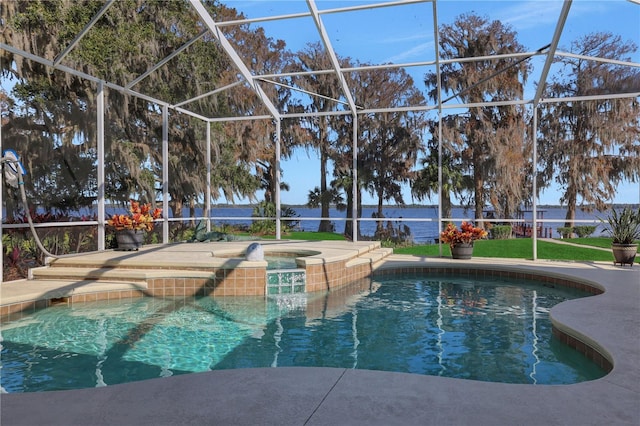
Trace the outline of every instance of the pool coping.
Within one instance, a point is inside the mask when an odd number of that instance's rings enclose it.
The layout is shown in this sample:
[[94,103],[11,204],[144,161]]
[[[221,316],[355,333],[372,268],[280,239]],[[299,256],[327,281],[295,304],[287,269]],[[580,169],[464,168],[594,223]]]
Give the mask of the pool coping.
[[613,362],[613,370],[601,379],[570,385],[517,385],[365,370],[296,367],[215,371],[81,390],[2,395],[1,424],[155,424],[276,424],[280,425],[393,424],[488,424],[525,424],[637,425],[640,421],[640,267],[621,267],[605,262],[567,262],[474,258],[467,261],[399,255],[392,255],[375,264],[374,271],[425,266],[455,269],[487,268],[529,274],[538,274],[588,283],[605,290],[603,294],[562,303],[551,310],[553,326],[601,349]]

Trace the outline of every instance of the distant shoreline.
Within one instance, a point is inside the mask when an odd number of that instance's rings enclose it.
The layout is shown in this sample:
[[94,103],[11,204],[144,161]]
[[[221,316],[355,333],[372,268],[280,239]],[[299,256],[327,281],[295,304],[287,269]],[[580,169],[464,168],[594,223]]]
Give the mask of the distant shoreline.
[[[392,208],[411,209],[418,208],[433,208],[437,209],[439,205],[426,205],[408,204],[403,206],[395,205],[383,205],[383,208],[387,209]],[[211,208],[250,208],[255,206],[255,204],[212,204]],[[612,205],[615,208],[621,208],[627,206],[634,207],[640,205],[635,203],[617,203]],[[566,206],[560,205],[551,205],[546,204],[542,205],[537,205],[536,208],[546,208],[550,209],[555,208],[566,208]],[[294,208],[309,208],[306,204],[290,204],[282,203],[282,206]],[[578,211],[584,208],[589,208],[593,210],[596,210],[594,205],[590,205],[586,206],[577,206]],[[377,208],[377,205],[367,204],[363,204],[362,208]],[[463,209],[466,207],[459,205],[452,205],[452,208]],[[332,204],[330,208],[334,209],[337,207]],[[196,205],[196,207],[203,208],[203,205]],[[467,210],[472,210],[472,207],[468,207]],[[531,210],[530,206],[527,210]],[[488,211],[490,208],[486,208]]]

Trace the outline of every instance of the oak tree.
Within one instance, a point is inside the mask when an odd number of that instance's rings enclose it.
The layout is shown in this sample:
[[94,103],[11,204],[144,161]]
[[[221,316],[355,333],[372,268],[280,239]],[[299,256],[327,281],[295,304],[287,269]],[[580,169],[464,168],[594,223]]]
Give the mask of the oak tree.
[[[456,119],[445,121],[443,128],[443,143],[453,156],[460,155],[463,174],[469,174],[473,179],[472,197],[476,219],[482,220],[485,203],[490,202],[495,208],[510,212],[518,205],[525,195],[523,191],[528,147],[524,144],[524,108],[516,105],[497,106],[482,105],[487,102],[523,99],[523,90],[530,68],[527,62],[508,54],[524,52],[524,48],[517,40],[515,31],[499,21],[491,21],[474,14],[462,14],[450,25],[442,25],[440,29],[440,55],[445,61],[441,66],[441,80],[444,102],[456,98],[463,104],[471,104]],[[431,98],[437,101],[437,73],[431,72],[424,77]],[[460,61],[454,59],[475,57],[479,59]]]
[[[544,98],[556,98],[605,95],[591,100],[560,100],[540,105],[540,173],[543,185],[554,178],[562,191],[561,203],[567,206],[566,226],[573,226],[577,208],[590,209],[592,205],[598,210],[604,210],[613,197],[617,186],[623,178],[634,181],[640,178],[640,104],[636,97],[610,97],[606,95],[618,93],[631,93],[640,91],[640,70],[613,61],[630,61],[629,55],[638,49],[635,44],[610,33],[592,33],[574,41],[569,50],[573,56],[560,56],[556,61],[561,67],[560,72],[554,74],[545,90]],[[600,58],[611,61],[595,60]]]

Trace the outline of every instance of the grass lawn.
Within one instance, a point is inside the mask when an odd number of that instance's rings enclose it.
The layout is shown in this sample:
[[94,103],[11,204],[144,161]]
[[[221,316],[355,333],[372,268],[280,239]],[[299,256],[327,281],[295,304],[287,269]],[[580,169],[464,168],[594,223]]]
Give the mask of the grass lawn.
[[[558,244],[538,239],[538,259],[577,261],[613,261],[612,252],[596,249],[596,247],[609,249],[611,245],[611,238],[594,237],[592,238],[584,238],[564,239],[560,241],[581,245],[581,247],[563,244]],[[480,257],[533,259],[532,241],[529,237],[504,240],[481,240],[475,242],[473,255]],[[334,233],[324,233],[299,231],[281,235],[283,239],[316,241],[327,240],[346,240],[343,235]],[[409,246],[394,248],[394,253],[421,256],[439,256],[439,247],[435,244]],[[451,255],[449,245],[443,245],[443,256],[447,257]],[[262,238],[270,239],[275,238],[274,236],[263,236]]]
[[589,237],[587,238],[577,238],[565,239],[561,241],[571,242],[569,243],[591,246],[600,247],[609,249],[611,247],[612,239],[604,237]]
[[[504,240],[484,240],[476,241],[474,245],[474,256],[485,257],[533,259],[533,253],[532,240],[528,238],[519,238]],[[583,247],[564,245],[538,240],[538,259],[589,261],[613,261],[612,253],[588,247],[589,243]],[[394,253],[427,256],[435,256],[439,254],[437,245],[418,246],[398,248],[394,249]],[[605,246],[601,241],[590,245],[598,247],[610,247],[610,238]],[[447,245],[443,245],[443,256],[450,256],[450,250]]]

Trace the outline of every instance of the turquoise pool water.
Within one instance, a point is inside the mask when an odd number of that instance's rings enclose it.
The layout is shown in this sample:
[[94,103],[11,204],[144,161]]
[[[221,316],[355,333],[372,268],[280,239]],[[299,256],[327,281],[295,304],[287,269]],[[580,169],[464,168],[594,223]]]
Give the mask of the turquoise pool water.
[[268,262],[267,269],[271,270],[278,269],[293,269],[297,268],[296,259],[297,256],[275,256],[265,255],[264,260]]
[[553,338],[548,313],[554,304],[585,295],[573,291],[550,288],[535,283],[492,280],[478,281],[459,278],[410,278],[377,280],[320,295],[299,294],[266,298],[261,297],[187,298],[165,299],[144,298],[121,302],[101,302],[52,307],[2,324],[1,384],[5,392],[29,392],[93,387],[201,371],[250,367],[315,366],[383,370],[498,382],[537,384],[568,384],[602,377],[605,373],[586,358]]

